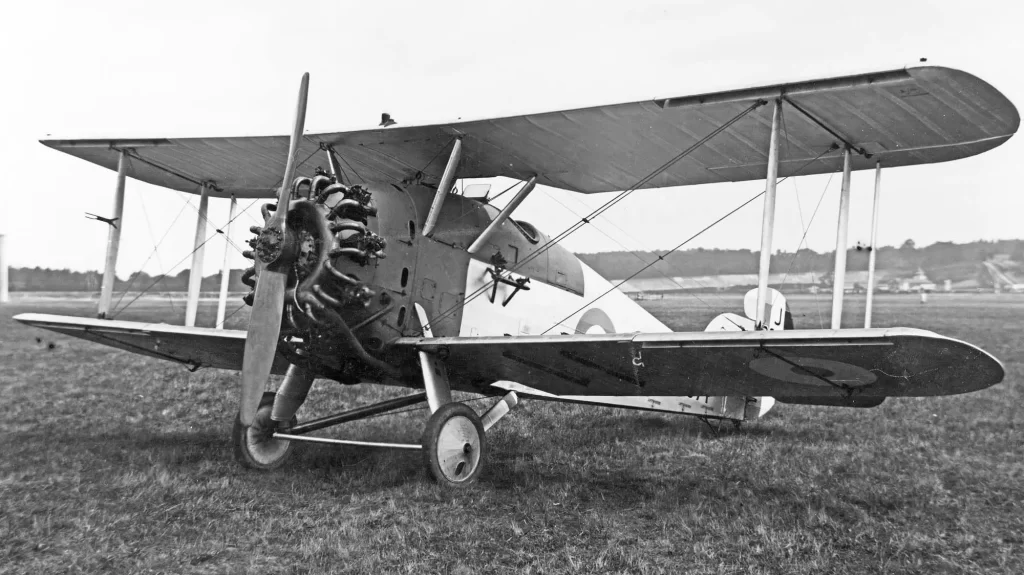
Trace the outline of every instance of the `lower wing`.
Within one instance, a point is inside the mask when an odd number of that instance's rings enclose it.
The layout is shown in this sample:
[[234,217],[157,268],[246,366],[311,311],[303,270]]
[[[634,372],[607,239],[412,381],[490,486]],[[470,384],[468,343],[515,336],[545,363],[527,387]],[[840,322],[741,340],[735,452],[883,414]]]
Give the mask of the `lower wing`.
[[[416,365],[418,350],[433,353],[445,361],[453,387],[469,390],[484,390],[498,379],[518,382],[549,394],[576,396],[771,396],[785,402],[842,405],[852,402],[871,402],[871,398],[948,395],[976,391],[1001,382],[1004,376],[1003,366],[992,356],[973,345],[926,331],[907,328],[816,330],[494,337],[400,338],[391,346],[386,359],[393,364]],[[243,355],[246,332],[40,314],[15,315],[17,321],[134,352],[182,363],[192,368],[209,367],[239,370]],[[274,373],[285,373],[288,363],[279,350],[274,365]]]
[[884,397],[953,395],[983,389],[1003,380],[1004,368],[993,356],[972,345],[927,331],[907,328],[877,329],[815,330],[495,337],[400,338],[392,348],[392,353],[413,356],[415,351],[428,351],[445,359],[453,386],[482,389],[496,380],[514,381],[557,396],[771,396],[785,402],[839,405],[874,403]]
[[[132,352],[151,356],[183,364],[192,369],[208,367],[236,370],[241,370],[246,335],[245,331],[179,326],[160,323],[148,323],[29,313],[17,315],[14,319],[26,325],[43,328]],[[273,373],[284,374],[289,363],[279,352],[273,366]]]

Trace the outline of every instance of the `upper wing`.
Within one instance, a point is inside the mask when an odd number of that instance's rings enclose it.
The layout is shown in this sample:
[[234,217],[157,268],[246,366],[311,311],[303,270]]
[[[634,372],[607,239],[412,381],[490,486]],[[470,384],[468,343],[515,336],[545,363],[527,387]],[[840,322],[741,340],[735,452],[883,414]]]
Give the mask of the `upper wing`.
[[[439,179],[455,137],[463,137],[463,157],[459,175],[466,178],[506,176],[524,180],[536,174],[540,184],[587,193],[624,190],[634,187],[641,179],[757,101],[784,96],[793,104],[785,107],[783,154],[780,161],[779,176],[833,172],[841,166],[836,154],[812,161],[838,139],[837,135],[872,154],[872,158],[853,156],[853,170],[872,168],[878,159],[887,167],[942,162],[975,155],[1000,145],[1017,131],[1020,116],[1011,102],[985,81],[959,70],[928,66],[690,96],[483,120],[305,135],[297,158],[327,165],[319,155],[321,145],[331,145],[343,159],[342,166],[353,181],[402,182],[421,173],[428,183]],[[273,197],[288,150],[288,136],[261,137],[191,138],[140,140],[44,140],[43,144],[111,169],[117,168],[118,150],[127,149],[132,158],[129,176],[164,187],[195,193],[200,182],[212,183],[216,196]],[[649,188],[761,179],[765,178],[772,107],[762,106],[641,187]]]
[[[241,370],[246,335],[245,331],[179,326],[164,324],[99,319],[30,313],[16,315],[14,319],[27,325],[43,328],[133,352],[181,363],[191,368],[208,367],[236,370]],[[273,368],[273,373],[284,374],[288,366],[287,360],[278,353]]]
[[496,380],[511,380],[555,395],[732,396],[771,396],[781,400],[826,402],[831,399],[947,395],[978,390],[1001,382],[1005,370],[995,358],[974,346],[927,331],[907,328],[818,330],[496,337],[401,338],[394,347],[411,358],[418,349],[437,353],[446,360],[451,381],[462,388],[481,388]]

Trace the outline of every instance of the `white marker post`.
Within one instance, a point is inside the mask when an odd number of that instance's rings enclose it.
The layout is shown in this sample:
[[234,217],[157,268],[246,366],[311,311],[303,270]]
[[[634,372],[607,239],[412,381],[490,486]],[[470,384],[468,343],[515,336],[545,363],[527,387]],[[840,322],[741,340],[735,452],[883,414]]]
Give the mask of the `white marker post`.
[[869,329],[871,326],[873,299],[873,294],[875,286],[875,273],[877,242],[877,235],[879,211],[881,172],[881,163],[879,160],[876,164],[875,183],[870,241],[869,250],[868,277],[864,327]]
[[200,187],[201,193],[194,242],[194,250],[192,254],[192,262],[190,271],[186,307],[185,326],[191,327],[195,326],[203,269],[205,245],[207,230],[208,193],[209,189],[207,184],[203,183]]
[[110,311],[113,289],[116,278],[116,266],[119,248],[120,236],[123,223],[123,212],[127,164],[127,151],[122,150],[119,157],[117,179],[112,217],[114,224],[109,226],[105,264],[97,315],[101,319],[106,318]]
[[237,205],[237,201],[234,195],[231,195],[228,221],[223,230],[224,242],[224,251],[220,289],[216,322],[215,327],[219,329],[224,329],[224,325],[226,310],[226,304],[230,278],[229,256],[232,247],[230,237],[232,223],[236,216]]
[[0,233],[0,303],[5,303],[9,302],[8,264],[7,262],[5,248],[5,236]]
[[781,109],[781,101],[777,99],[774,104],[772,119],[772,124],[769,147],[762,229],[761,245],[755,318],[755,329],[761,329],[766,323],[765,312],[770,265],[776,201],[776,190],[778,167],[778,152]]
[[851,175],[851,150],[847,146],[843,152],[843,174],[839,210],[839,215],[836,244],[831,327],[833,329],[840,329],[844,293],[847,252]]

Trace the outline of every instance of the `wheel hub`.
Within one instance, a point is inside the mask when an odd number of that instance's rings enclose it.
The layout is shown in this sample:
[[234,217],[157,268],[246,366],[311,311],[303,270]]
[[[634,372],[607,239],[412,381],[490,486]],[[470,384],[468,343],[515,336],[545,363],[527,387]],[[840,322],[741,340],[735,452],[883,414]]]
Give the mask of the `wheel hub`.
[[479,438],[474,425],[469,419],[461,416],[456,416],[447,421],[442,428],[438,438],[437,447],[438,461],[442,472],[449,480],[456,481],[464,479],[472,473],[478,463],[479,459],[474,443],[479,443]]

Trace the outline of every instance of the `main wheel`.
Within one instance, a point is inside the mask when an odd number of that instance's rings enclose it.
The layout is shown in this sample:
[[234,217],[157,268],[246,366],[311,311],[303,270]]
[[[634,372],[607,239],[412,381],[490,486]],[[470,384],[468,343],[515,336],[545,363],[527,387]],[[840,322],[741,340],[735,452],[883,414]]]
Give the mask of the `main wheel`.
[[422,438],[424,460],[428,470],[433,479],[445,487],[462,487],[475,481],[481,473],[487,448],[483,426],[481,419],[472,409],[461,403],[449,403],[437,410],[429,419]]
[[[272,435],[278,425],[271,421],[271,413],[275,396],[275,392],[265,392],[262,397],[251,427],[246,427],[241,423],[240,416],[236,415],[232,436],[234,457],[243,466],[250,469],[271,470],[281,467],[291,454],[293,446],[291,441],[273,438]],[[298,422],[294,416],[288,426],[293,426]]]

